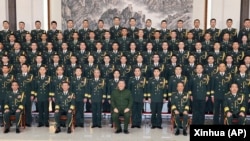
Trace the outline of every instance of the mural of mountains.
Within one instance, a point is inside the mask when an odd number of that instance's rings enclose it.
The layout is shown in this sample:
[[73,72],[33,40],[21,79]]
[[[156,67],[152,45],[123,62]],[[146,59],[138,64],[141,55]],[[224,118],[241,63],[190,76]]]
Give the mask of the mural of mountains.
[[66,21],[70,19],[74,20],[76,30],[82,28],[82,21],[86,19],[90,22],[90,29],[94,30],[97,26],[97,22],[100,18],[104,21],[106,30],[113,25],[112,21],[113,17],[117,16],[121,18],[121,25],[128,28],[129,19],[132,17],[136,18],[137,22],[137,27],[144,28],[146,19],[150,19],[153,21],[152,26],[159,29],[161,20],[168,20],[168,29],[175,29],[177,21],[180,19],[184,21],[184,27],[189,29],[192,28],[193,0],[61,0],[62,10],[62,25],[63,31],[67,27]]

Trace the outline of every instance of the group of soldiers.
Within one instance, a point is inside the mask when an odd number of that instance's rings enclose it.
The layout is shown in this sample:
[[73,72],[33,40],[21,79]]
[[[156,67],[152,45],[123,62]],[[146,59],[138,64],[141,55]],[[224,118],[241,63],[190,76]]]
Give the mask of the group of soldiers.
[[[56,134],[61,131],[60,126],[68,126],[68,133],[71,133],[72,115],[76,113],[76,126],[84,128],[84,104],[87,112],[92,112],[92,127],[101,127],[101,112],[111,112],[113,119],[117,119],[119,114],[128,115],[123,113],[116,107],[112,106],[112,101],[119,101],[119,91],[114,92],[119,81],[124,81],[126,88],[131,92],[133,103],[125,102],[128,107],[119,102],[125,113],[132,113],[132,128],[141,128],[141,114],[145,100],[150,104],[152,129],[157,128],[162,129],[162,119],[161,115],[163,103],[168,102],[168,112],[172,114],[176,121],[176,135],[180,134],[178,128],[183,127],[183,135],[187,134],[185,129],[188,123],[188,114],[193,113],[192,124],[204,124],[205,113],[214,114],[214,124],[223,124],[225,114],[228,124],[232,124],[232,117],[241,117],[240,124],[245,124],[245,117],[249,112],[250,94],[249,90],[250,86],[250,18],[244,21],[244,28],[239,31],[232,27],[232,18],[226,21],[227,28],[221,30],[216,27],[216,19],[210,19],[211,28],[205,30],[201,30],[199,19],[194,20],[194,28],[190,30],[184,29],[182,20],[177,21],[177,29],[171,30],[167,28],[167,21],[161,21],[161,30],[151,27],[152,23],[150,19],[146,19],[146,26],[143,30],[136,27],[136,19],[130,18],[130,27],[120,27],[120,17],[114,17],[113,21],[114,25],[108,30],[104,29],[104,22],[99,19],[97,29],[93,31],[88,28],[89,24],[87,20],[83,20],[83,27],[79,31],[75,29],[73,20],[67,20],[67,29],[63,31],[58,30],[56,21],[51,21],[51,29],[47,31],[41,29],[41,21],[35,21],[35,29],[30,32],[25,30],[25,22],[19,22],[19,31],[10,31],[8,21],[3,21],[3,29],[0,33],[0,55],[1,61],[0,66],[1,70],[0,81],[1,88],[0,93],[0,100],[1,108],[4,118],[5,133],[9,132],[9,116],[15,114],[17,126],[16,133],[20,132],[19,127],[21,115],[25,113],[27,127],[31,125],[32,120],[31,111],[31,103],[35,100],[39,115],[38,127],[49,126],[49,106],[52,102],[52,111],[55,112]],[[68,115],[66,124],[60,123],[60,115]],[[128,133],[126,125],[123,132]],[[185,117],[181,123],[180,116]],[[124,95],[129,95],[126,90]],[[118,134],[122,129],[117,129]],[[237,94],[236,98],[231,96]],[[127,124],[129,120],[125,120]]]

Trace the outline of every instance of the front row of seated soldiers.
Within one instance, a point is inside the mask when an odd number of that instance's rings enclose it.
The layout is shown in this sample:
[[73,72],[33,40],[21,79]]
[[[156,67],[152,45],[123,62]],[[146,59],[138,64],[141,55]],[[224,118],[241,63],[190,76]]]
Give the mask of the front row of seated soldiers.
[[[62,81],[68,81],[68,78],[63,78],[63,68],[58,66],[57,71],[57,76],[50,80],[50,76],[46,76],[46,69],[43,65],[39,70],[40,75],[34,79],[37,81],[31,81],[32,77],[28,73],[28,68],[25,63],[22,67],[22,74],[18,74],[17,80],[22,86],[28,85],[22,91],[29,93],[29,92],[34,94],[30,97],[33,101],[35,95],[35,101],[38,101],[39,121],[39,127],[44,125],[48,126],[48,109],[47,111],[48,103],[48,99],[55,101],[52,95],[47,95],[53,86],[53,92],[56,93],[60,92],[61,88],[60,87]],[[162,102],[165,102],[166,98],[166,80],[163,78],[159,78],[160,74],[160,69],[154,69],[153,72],[154,79],[149,79],[147,87],[155,87],[155,89],[148,88],[148,93],[144,90],[146,79],[141,76],[141,70],[136,67],[135,72],[135,77],[130,78],[128,87],[134,94],[139,93],[140,95],[134,103],[134,105],[138,105],[133,107],[134,113],[140,113],[143,102],[143,98],[148,97],[149,102],[151,102],[152,118],[152,128],[159,127],[160,129],[161,121],[161,108]],[[79,105],[83,105],[83,101],[86,102],[88,98],[89,102],[97,99],[92,99],[91,94],[96,94],[100,95],[98,103],[100,104],[96,104],[96,111],[92,111],[95,117],[95,113],[98,119],[100,111],[99,109],[105,98],[105,92],[106,88],[104,89],[105,84],[103,79],[100,79],[100,70],[96,69],[94,72],[96,80],[92,82],[100,82],[98,86],[93,87],[92,91],[87,90],[86,83],[87,79],[81,77],[82,70],[78,67],[76,70],[76,77],[72,78],[71,82],[73,90],[76,95]],[[207,98],[209,90],[207,80],[207,75],[199,76],[203,71],[202,65],[197,65],[196,68],[197,76],[193,77],[194,80],[191,79],[189,83],[192,92],[191,99],[193,100],[204,100],[204,102],[200,102],[199,109],[194,113],[194,118],[197,118],[194,123],[197,122],[196,124],[204,124],[204,114],[203,109],[205,101]],[[112,86],[108,86],[107,92],[110,93],[115,89],[117,81],[120,77],[119,71],[114,71],[114,82]],[[139,114],[137,115],[133,115],[133,119],[134,127],[140,127],[141,120]],[[212,94],[215,92],[214,96],[212,95],[213,101],[218,101],[218,90],[213,86],[217,86],[217,84],[211,83],[215,85],[211,86]],[[227,77],[227,79],[216,80],[217,75],[212,82],[219,82],[218,85],[226,85],[230,84],[228,80],[231,77]],[[79,122],[77,123],[79,126],[83,126],[83,113],[77,110],[77,118]],[[219,64],[219,73],[225,73],[225,64]],[[246,66],[241,64],[239,69],[241,76],[246,70]],[[202,91],[203,95],[202,97],[196,99],[196,94],[201,93],[197,91]],[[241,85],[239,78],[238,78],[233,82],[237,83],[241,87],[246,87]],[[34,87],[34,91],[30,92],[31,82],[33,82]],[[160,97],[156,98],[154,97],[151,99],[152,94],[156,95],[163,96],[163,98]],[[176,74],[178,78],[178,68],[182,69],[177,66],[176,69]],[[94,126],[101,127],[101,125],[95,122]],[[153,81],[160,79],[159,84]],[[200,89],[196,89],[197,86],[204,87]],[[247,93],[247,91],[240,91],[243,93]],[[141,80],[136,83],[136,79]],[[199,82],[200,77],[203,78]],[[53,85],[49,85],[50,81]],[[110,98],[110,94],[106,97]],[[205,84],[203,85],[199,85],[200,83]],[[170,90],[174,88],[169,87]],[[205,96],[206,99],[201,98]],[[85,93],[85,99],[83,98]],[[27,106],[26,102],[24,106]],[[248,100],[247,96],[245,99]],[[82,83],[77,83],[79,81]],[[91,104],[95,107],[93,103]],[[159,100],[162,99],[163,101]]]

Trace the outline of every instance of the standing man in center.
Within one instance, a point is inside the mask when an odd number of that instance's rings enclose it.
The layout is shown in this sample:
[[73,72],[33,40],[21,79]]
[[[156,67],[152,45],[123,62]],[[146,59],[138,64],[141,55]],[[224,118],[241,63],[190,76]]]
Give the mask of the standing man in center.
[[151,78],[149,79],[147,88],[148,94],[148,100],[150,104],[151,112],[152,113],[151,118],[152,129],[157,128],[162,129],[161,125],[162,123],[162,119],[161,112],[162,114],[163,101],[164,103],[166,102],[167,94],[167,83],[165,79],[166,78],[160,77],[160,72],[161,72],[159,68],[154,68],[153,73],[154,74],[153,78]]
[[89,81],[87,89],[88,94],[86,94],[88,97],[91,104],[92,110],[92,128],[99,127],[97,128],[102,128],[101,124],[102,112],[102,103],[103,105],[105,98],[106,100],[106,88],[105,79],[100,78],[100,74],[101,74],[99,69],[94,69],[94,78],[90,80]]
[[197,74],[190,78],[190,87],[189,91],[191,98],[192,103],[193,101],[192,108],[192,114],[193,114],[192,118],[193,124],[202,125],[204,124],[205,118],[205,109],[206,101],[207,101],[210,94],[209,76],[207,74],[203,74],[203,66],[200,64],[199,63],[196,67],[196,72]]

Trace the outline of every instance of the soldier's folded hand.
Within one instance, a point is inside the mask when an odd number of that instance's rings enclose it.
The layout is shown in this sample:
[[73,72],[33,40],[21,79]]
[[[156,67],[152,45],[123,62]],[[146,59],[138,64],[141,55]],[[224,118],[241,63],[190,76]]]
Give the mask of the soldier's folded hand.
[[174,111],[175,114],[179,114],[179,111],[177,110]]
[[239,115],[243,117],[246,115],[242,112],[240,112]]
[[87,101],[86,97],[85,99],[84,97],[83,102],[86,103]]
[[124,111],[124,113],[126,113],[130,111],[129,107],[128,109],[127,107]]
[[18,95],[18,99],[22,98],[21,97],[21,95]]
[[114,111],[116,113],[118,113],[119,112],[117,108],[115,108]]
[[7,109],[4,111],[5,113],[9,112],[9,109]]
[[183,114],[186,115],[189,113],[186,111],[184,111]]
[[230,113],[229,111],[227,114],[227,117],[231,117],[232,115],[231,111]]

